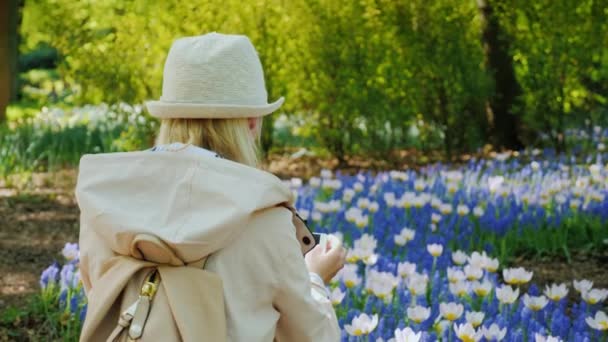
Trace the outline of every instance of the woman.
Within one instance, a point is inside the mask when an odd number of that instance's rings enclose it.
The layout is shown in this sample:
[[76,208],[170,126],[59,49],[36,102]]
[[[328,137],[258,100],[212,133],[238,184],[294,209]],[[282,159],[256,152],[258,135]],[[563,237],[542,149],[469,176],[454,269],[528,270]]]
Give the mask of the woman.
[[292,193],[279,179],[258,169],[257,148],[263,117],[279,108],[284,98],[268,105],[261,64],[255,50],[246,36],[212,33],[201,36],[181,38],[175,41],[165,63],[162,98],[146,104],[150,113],[162,120],[156,147],[151,151],[89,155],[82,157],[76,193],[81,212],[81,275],[89,304],[81,341],[138,339],[160,341],[180,340],[193,341],[335,341],[340,339],[340,329],[325,286],[344,264],[345,250],[336,240],[330,245],[318,245],[303,257],[308,240],[299,241],[301,223],[294,214]]

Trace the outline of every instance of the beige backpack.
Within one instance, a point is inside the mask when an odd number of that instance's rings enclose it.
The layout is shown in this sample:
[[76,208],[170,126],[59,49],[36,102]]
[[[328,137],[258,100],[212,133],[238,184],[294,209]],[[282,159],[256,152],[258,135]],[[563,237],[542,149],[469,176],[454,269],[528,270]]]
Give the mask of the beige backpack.
[[[226,341],[227,337],[222,281],[216,274],[204,270],[205,259],[186,265],[182,263],[162,241],[151,235],[139,235],[135,245],[140,247],[133,251],[131,256],[115,256],[104,264],[104,270],[99,282],[100,286],[111,284],[123,289],[116,298],[98,298],[94,287],[88,294],[89,302],[88,310],[94,317],[87,316],[80,341],[104,341],[109,342],[122,341]],[[113,291],[100,291],[102,296]]]

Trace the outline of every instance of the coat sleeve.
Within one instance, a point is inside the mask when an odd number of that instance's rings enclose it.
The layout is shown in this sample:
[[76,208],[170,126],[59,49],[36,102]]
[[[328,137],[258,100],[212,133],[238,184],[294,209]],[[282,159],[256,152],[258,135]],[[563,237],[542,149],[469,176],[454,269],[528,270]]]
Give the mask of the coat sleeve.
[[295,228],[291,226],[290,234],[281,234],[281,241],[278,246],[282,256],[279,269],[278,288],[274,302],[275,308],[281,313],[277,326],[276,341],[313,341],[324,342],[339,341],[341,332],[338,323],[334,308],[329,299],[327,288],[312,275],[308,271],[298,242],[295,235]]

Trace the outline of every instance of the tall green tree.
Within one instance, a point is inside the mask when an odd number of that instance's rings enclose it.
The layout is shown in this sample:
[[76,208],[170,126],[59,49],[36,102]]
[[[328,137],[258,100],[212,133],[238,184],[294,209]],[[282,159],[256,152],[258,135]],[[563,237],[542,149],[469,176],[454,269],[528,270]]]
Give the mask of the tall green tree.
[[589,80],[596,84],[607,81],[606,72],[608,61],[606,57],[608,29],[607,22],[608,2],[604,0],[583,0],[579,1],[559,0],[541,0],[530,2],[519,0],[510,0],[503,3],[500,11],[504,25],[512,38],[512,51],[517,77],[523,91],[521,112],[524,122],[531,132],[539,132],[548,136],[558,150],[563,150],[565,143],[565,133],[568,123],[580,122],[585,118],[589,118],[589,112],[597,110],[598,104],[606,105],[606,92],[601,87],[593,89],[589,87]]
[[476,20],[478,12],[473,3],[456,7],[452,1],[441,0],[430,3],[421,1],[412,1],[405,3],[398,3],[396,12],[399,16],[399,38],[398,43],[406,48],[405,62],[413,76],[408,85],[412,104],[423,120],[439,127],[442,133],[444,149],[449,158],[457,152],[469,150],[479,141],[484,141],[485,120],[483,107],[490,90],[489,77],[483,66],[483,52],[479,43],[479,24]]

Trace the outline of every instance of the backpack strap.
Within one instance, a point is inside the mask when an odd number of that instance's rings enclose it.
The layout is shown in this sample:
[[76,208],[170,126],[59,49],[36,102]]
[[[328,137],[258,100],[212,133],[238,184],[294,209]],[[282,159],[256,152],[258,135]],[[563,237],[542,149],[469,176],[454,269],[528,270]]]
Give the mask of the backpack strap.
[[[117,325],[108,338],[106,342],[115,342],[119,340],[125,330],[128,329],[127,342],[136,341],[142,337],[144,328],[146,324],[150,310],[152,301],[160,283],[160,276],[158,270],[154,269],[146,278],[146,280],[142,286],[139,298],[120,315]],[[189,267],[204,269],[208,256],[187,265]]]
[[153,270],[147,277],[141,289],[139,297],[132,305],[119,316],[118,324],[107,339],[108,342],[113,342],[118,341],[124,330],[128,328],[127,341],[133,341],[141,338],[144,328],[146,324],[150,309],[152,300],[159,286],[160,280],[157,270]]

